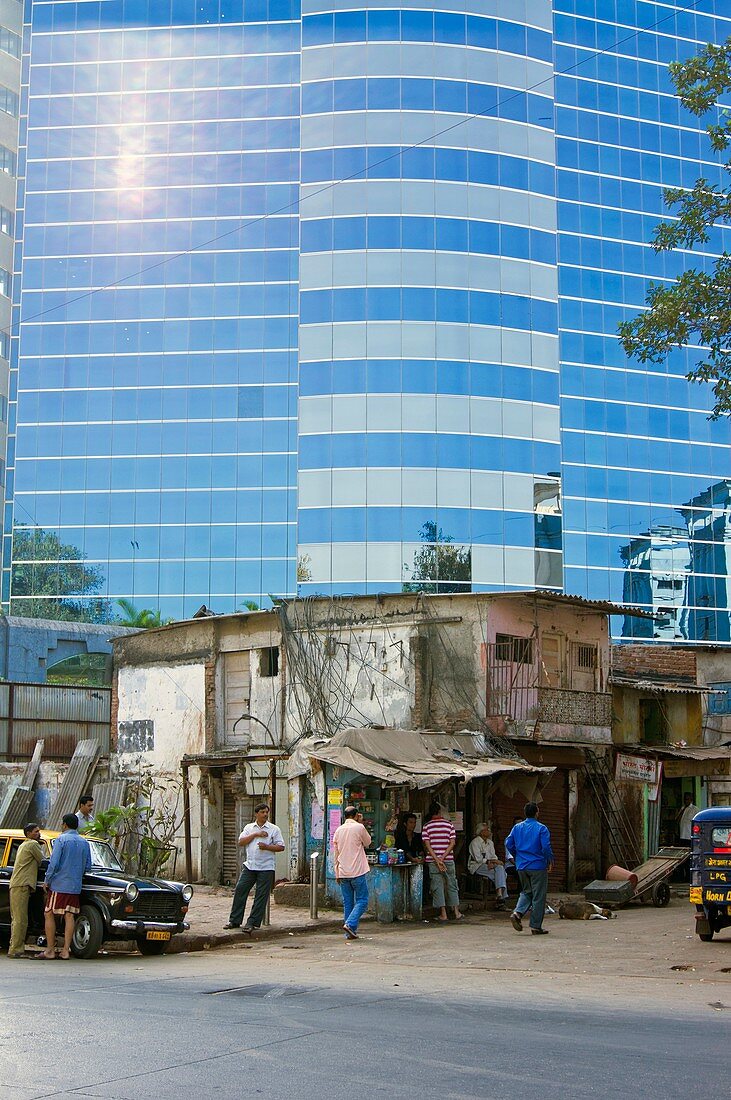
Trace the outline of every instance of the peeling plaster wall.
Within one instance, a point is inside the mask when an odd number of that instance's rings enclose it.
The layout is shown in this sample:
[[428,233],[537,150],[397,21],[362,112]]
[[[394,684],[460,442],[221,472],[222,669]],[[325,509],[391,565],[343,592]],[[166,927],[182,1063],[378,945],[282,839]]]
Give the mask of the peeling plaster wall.
[[[129,751],[118,751],[118,768],[120,772],[134,774],[140,765],[150,765],[156,773],[179,775],[181,758],[187,754],[203,753],[205,747],[205,665],[197,664],[161,666],[123,667],[118,670],[117,749],[129,746]],[[193,878],[200,874],[197,866],[201,834],[200,800],[191,794],[191,835],[194,861]],[[176,875],[184,874],[184,844],[182,827],[177,842],[179,852]],[[130,748],[136,742],[136,749]]]
[[[142,756],[142,761],[160,771],[178,772],[182,755],[204,752],[205,681],[203,664],[169,666],[123,667],[118,672],[118,750],[120,767],[125,768],[133,766]],[[142,740],[138,750],[122,751],[119,731],[123,724],[153,722],[153,747],[145,747]]]
[[667,723],[667,736],[669,744],[683,739],[690,744],[701,744],[701,712],[700,695],[676,695],[660,692],[640,691],[616,685],[613,690],[613,741],[618,744],[637,744],[643,740],[642,730],[641,703],[645,701],[658,701]]
[[[411,729],[414,698],[414,669],[410,643],[416,628],[398,625],[381,626],[369,624],[365,626],[334,627],[330,633],[337,643],[324,671],[324,682],[336,694],[332,714],[340,719],[342,727],[353,726],[379,725]],[[286,722],[288,742],[303,732],[298,700],[302,702],[305,715],[308,709],[306,687],[296,682],[287,692]],[[342,700],[353,699],[349,707],[342,705]]]

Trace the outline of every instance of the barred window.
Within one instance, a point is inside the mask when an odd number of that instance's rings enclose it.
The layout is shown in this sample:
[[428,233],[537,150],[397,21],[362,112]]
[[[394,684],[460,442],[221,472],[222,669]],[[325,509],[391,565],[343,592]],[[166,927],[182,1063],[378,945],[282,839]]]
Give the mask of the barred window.
[[533,639],[497,633],[495,643],[495,660],[521,664],[533,664]]
[[597,646],[588,644],[577,644],[575,650],[575,665],[576,669],[593,670],[597,669],[598,657]]

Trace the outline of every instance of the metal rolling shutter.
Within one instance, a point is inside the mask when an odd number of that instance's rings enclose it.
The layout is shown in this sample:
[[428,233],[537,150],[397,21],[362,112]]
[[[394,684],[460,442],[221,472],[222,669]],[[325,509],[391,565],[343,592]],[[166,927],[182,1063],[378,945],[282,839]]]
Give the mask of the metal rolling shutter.
[[[567,877],[568,835],[568,777],[566,769],[557,768],[549,783],[542,789],[542,800],[539,805],[539,819],[549,828],[553,850],[556,857],[554,872],[549,876],[549,888],[553,890],[565,889]],[[510,798],[498,793],[493,796],[493,828],[496,838],[496,848],[501,859],[504,854],[504,841],[511,829],[514,817],[523,817],[524,797],[520,795]]]
[[543,800],[539,806],[539,818],[550,830],[552,847],[557,860],[553,872],[549,877],[549,887],[554,890],[566,890],[567,880],[568,840],[568,775],[565,769],[558,768],[542,792]]
[[241,851],[238,846],[238,838],[245,824],[252,820],[254,800],[252,796],[238,797],[234,790],[235,771],[231,770],[223,773],[223,839],[222,884],[234,886],[240,873],[240,861]]

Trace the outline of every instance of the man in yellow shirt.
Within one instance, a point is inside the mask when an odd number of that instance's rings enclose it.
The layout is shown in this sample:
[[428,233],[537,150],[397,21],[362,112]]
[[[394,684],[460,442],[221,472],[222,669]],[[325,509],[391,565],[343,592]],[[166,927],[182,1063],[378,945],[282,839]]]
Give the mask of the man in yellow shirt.
[[19,846],[9,884],[11,923],[11,938],[8,953],[8,958],[23,958],[28,922],[28,913],[30,899],[36,888],[38,870],[44,855],[43,849],[40,843],[41,835],[39,826],[33,822],[24,827],[26,840]]

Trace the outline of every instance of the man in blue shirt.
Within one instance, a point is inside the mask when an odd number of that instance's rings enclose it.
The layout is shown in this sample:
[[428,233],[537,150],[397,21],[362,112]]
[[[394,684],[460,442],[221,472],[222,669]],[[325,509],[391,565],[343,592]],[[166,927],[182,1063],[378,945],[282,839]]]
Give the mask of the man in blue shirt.
[[538,808],[536,802],[528,802],[524,808],[525,820],[514,825],[505,842],[506,848],[514,858],[521,886],[521,892],[514,911],[511,915],[511,922],[516,931],[523,931],[521,918],[530,910],[530,927],[533,935],[549,934],[542,926],[545,911],[548,882],[548,872],[553,869],[554,857],[548,828],[537,820]]
[[68,814],[63,817],[62,834],[55,840],[45,877],[44,888],[46,892],[45,918],[46,948],[39,958],[46,959],[56,959],[56,916],[64,916],[64,946],[58,957],[69,960],[74,929],[75,915],[79,913],[83,875],[91,866],[90,844],[78,834],[78,820],[76,814]]

